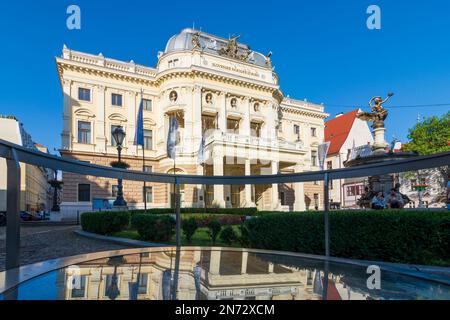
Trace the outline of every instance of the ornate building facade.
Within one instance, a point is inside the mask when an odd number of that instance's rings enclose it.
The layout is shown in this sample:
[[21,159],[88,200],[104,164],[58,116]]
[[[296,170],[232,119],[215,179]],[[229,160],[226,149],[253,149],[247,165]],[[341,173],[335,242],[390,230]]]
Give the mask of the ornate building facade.
[[[308,171],[317,169],[317,146],[324,141],[324,120],[327,116],[323,106],[284,97],[280,89],[278,77],[273,69],[270,57],[251,50],[247,45],[237,42],[237,38],[226,39],[187,28],[168,40],[165,51],[159,53],[156,67],[152,68],[106,58],[101,54],[93,55],[74,51],[64,47],[62,56],[55,59],[64,97],[63,126],[61,156],[107,166],[118,157],[111,134],[118,125],[127,133],[123,148],[123,159],[135,170],[144,170],[142,158],[145,151],[145,170],[152,172],[206,175],[242,175]],[[182,186],[182,206],[187,207],[219,206],[224,207],[256,207],[266,210],[303,210],[321,207],[322,187],[316,183],[299,183],[290,185]],[[110,179],[95,178],[65,173],[62,210],[68,212],[92,209],[92,200],[114,198],[117,183]],[[124,195],[130,207],[142,208],[145,196],[149,207],[170,207],[173,201],[171,185],[151,184],[143,188],[143,183],[124,181]],[[167,155],[166,146],[170,117],[177,117],[179,125],[179,143],[177,148],[176,165]],[[134,145],[138,111],[142,100],[145,148]],[[204,162],[198,163],[198,152],[203,136],[205,140]]]

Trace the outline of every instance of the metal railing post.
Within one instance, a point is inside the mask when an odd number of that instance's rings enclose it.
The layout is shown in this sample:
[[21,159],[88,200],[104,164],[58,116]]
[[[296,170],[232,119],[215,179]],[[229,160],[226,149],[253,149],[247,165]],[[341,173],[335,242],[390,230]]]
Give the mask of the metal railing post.
[[181,229],[180,200],[180,183],[179,178],[175,178],[175,197],[176,217],[176,246],[179,247],[181,246]]
[[325,256],[328,257],[330,256],[330,245],[329,241],[330,236],[329,223],[329,179],[328,172],[325,172],[324,175],[324,220],[325,242]]
[[6,159],[7,167],[7,215],[6,238],[6,262],[5,266],[7,270],[16,268],[20,266],[20,194],[21,190],[20,165],[17,159],[17,155],[15,150],[11,149],[9,158]]

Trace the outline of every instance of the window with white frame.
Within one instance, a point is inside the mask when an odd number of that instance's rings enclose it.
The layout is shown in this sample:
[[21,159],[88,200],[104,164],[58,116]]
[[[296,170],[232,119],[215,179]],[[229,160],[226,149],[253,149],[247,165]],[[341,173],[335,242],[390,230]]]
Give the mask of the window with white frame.
[[152,111],[152,100],[148,99],[144,99],[142,100],[143,110],[148,111]]
[[85,297],[86,285],[87,276],[85,275],[74,275],[72,279],[72,284],[71,297],[74,298],[83,298]]
[[143,188],[144,198],[147,203],[152,203],[153,201],[153,187],[149,186],[147,186]]
[[90,102],[91,100],[91,90],[87,88],[80,88],[82,87],[78,88],[78,100],[82,101],[86,101]]
[[150,276],[146,273],[142,274],[140,274],[138,284],[138,294],[147,294],[148,288],[148,276]]
[[86,121],[78,121],[78,143],[85,144],[90,144],[91,142],[91,123]]
[[121,107],[122,105],[122,96],[121,94],[117,94],[113,93],[111,96],[111,103],[114,107],[115,106]]
[[144,146],[145,150],[153,150],[153,131],[151,130],[144,130]]
[[151,166],[146,165],[143,169],[145,170],[142,170],[146,173],[152,173],[153,171],[153,166]]
[[313,166],[317,166],[317,151],[311,151],[311,165]]

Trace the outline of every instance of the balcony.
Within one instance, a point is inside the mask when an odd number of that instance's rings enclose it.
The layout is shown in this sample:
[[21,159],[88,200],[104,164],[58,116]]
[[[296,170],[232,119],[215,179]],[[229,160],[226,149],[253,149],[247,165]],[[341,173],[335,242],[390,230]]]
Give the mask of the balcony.
[[238,134],[221,132],[220,130],[214,130],[211,134],[206,137],[206,145],[216,142],[222,143],[230,145],[241,146],[249,146],[255,148],[265,148],[281,150],[295,151],[300,152],[304,151],[304,145],[302,141],[295,142],[291,142],[278,139],[270,139]]

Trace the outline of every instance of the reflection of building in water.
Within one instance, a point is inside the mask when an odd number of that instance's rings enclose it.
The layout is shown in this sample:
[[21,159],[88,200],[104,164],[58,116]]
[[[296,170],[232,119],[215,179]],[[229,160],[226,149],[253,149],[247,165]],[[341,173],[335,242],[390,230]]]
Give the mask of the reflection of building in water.
[[[264,255],[246,252],[214,250],[216,251],[181,251],[177,298],[181,300],[207,299],[212,300],[312,300],[322,299],[323,285],[323,272],[312,269],[299,268],[271,262],[270,255]],[[137,254],[124,256],[122,264],[116,268],[109,263],[109,259],[102,259],[67,268],[61,271],[58,277],[58,299],[82,299],[97,300],[110,299],[111,286],[114,282],[115,276],[117,280],[117,299],[123,299],[128,300],[133,298],[133,284],[136,284],[134,297],[140,299],[158,300],[169,299],[175,264],[175,251],[144,253],[141,257]],[[327,299],[366,299],[365,295],[354,292],[343,284],[339,276],[329,275]]]

